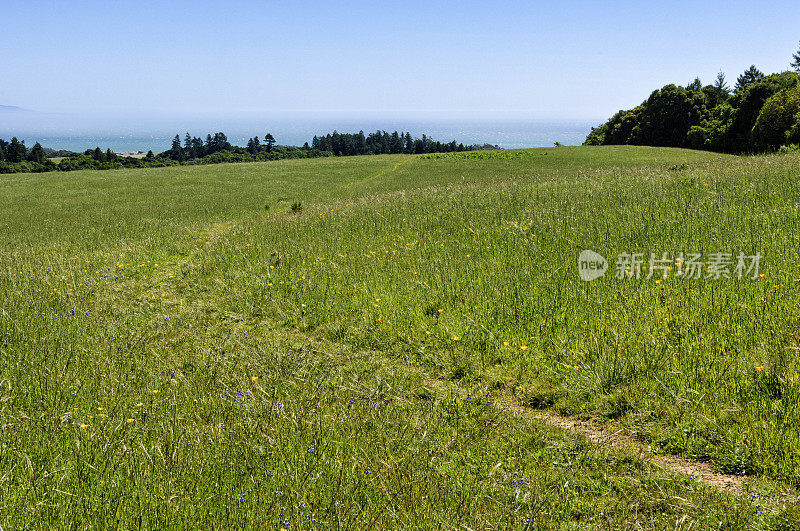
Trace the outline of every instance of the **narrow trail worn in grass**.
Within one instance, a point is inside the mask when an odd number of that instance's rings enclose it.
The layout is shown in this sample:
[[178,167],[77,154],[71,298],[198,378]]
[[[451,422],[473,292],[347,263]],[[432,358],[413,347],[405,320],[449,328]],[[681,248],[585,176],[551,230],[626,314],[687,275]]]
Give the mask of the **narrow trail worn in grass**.
[[560,415],[551,411],[527,408],[513,399],[507,399],[499,403],[500,407],[515,414],[536,420],[552,426],[585,436],[593,443],[615,449],[624,449],[632,452],[641,459],[664,469],[687,476],[712,486],[721,491],[739,495],[748,494],[747,485],[747,477],[720,473],[712,469],[708,464],[689,460],[674,456],[653,453],[649,445],[633,438],[622,429],[612,432],[603,430],[590,420],[581,420]]
[[[539,410],[524,406],[514,395],[495,396],[493,405],[513,415],[538,422],[573,434],[585,437],[593,444],[616,451],[622,451],[631,453],[641,460],[661,469],[698,481],[724,493],[739,496],[752,496],[754,489],[754,480],[763,488],[764,482],[749,476],[725,474],[715,470],[706,463],[686,459],[679,456],[653,453],[651,446],[630,435],[623,427],[610,431],[592,419],[586,420],[565,416],[549,410]],[[774,510],[798,503],[796,490],[778,483],[767,482],[774,491],[773,497],[765,502]],[[452,391],[463,394],[462,390],[441,380],[427,378],[425,384],[441,392]]]

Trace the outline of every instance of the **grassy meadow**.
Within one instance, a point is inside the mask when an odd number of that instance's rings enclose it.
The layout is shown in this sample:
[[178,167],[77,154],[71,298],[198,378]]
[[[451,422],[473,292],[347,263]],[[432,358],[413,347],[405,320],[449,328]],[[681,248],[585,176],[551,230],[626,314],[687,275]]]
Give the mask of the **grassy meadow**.
[[[768,505],[779,485],[800,487],[800,155],[737,157],[695,151],[637,147],[560,148],[418,156],[394,155],[107,171],[10,175],[0,178],[0,521],[1,529],[42,528],[466,528],[793,528],[797,508]],[[719,471],[753,477],[751,496],[731,496],[646,463],[633,454],[603,447],[496,407],[503,399],[627,429],[655,451],[706,462]],[[757,279],[615,279],[614,258],[624,253],[762,253]],[[577,257],[590,248],[610,260],[607,276],[588,283],[578,279]]]

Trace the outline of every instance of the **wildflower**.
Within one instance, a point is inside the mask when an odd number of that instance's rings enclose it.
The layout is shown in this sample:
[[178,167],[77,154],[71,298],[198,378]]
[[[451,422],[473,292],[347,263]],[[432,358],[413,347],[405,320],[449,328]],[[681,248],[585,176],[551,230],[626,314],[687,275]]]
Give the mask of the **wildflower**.
[[155,394],[159,394],[160,391],[158,390],[154,390],[156,389],[152,390],[152,393]]
[[509,342],[508,341],[504,341],[503,344],[504,346],[508,346],[509,344]]
[[756,371],[761,372],[765,371],[763,366],[758,366],[757,368],[756,366]]
[[528,349],[529,348],[525,345],[522,345],[520,348],[520,350],[524,351]]
[[84,430],[88,428],[90,426],[86,424],[81,424],[80,427],[80,429]]
[[137,407],[143,407],[143,403],[139,402],[141,403],[137,403],[136,406]]
[[258,376],[253,376],[252,378],[251,376],[251,380],[253,383],[257,383],[259,378]]
[[130,424],[134,422],[134,419],[133,418],[129,418],[128,417],[127,422]]

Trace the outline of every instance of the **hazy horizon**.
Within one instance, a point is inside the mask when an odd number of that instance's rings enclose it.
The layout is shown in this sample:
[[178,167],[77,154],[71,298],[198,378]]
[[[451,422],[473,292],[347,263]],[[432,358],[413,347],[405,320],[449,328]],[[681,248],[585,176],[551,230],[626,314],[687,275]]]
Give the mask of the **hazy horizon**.
[[96,147],[110,148],[114,151],[165,151],[176,133],[183,137],[185,133],[204,138],[206,134],[223,131],[233,144],[244,146],[250,137],[272,133],[281,145],[301,145],[312,140],[313,135],[323,135],[334,131],[349,132],[384,130],[407,131],[418,137],[425,134],[440,142],[454,140],[466,144],[489,143],[511,148],[550,146],[557,141],[567,145],[580,144],[598,120],[548,120],[517,117],[507,114],[466,116],[449,113],[286,112],[264,113],[174,113],[140,112],[45,113],[26,111],[3,112],[0,122],[0,139],[15,136],[26,141],[29,147],[37,141],[46,147],[79,151]]

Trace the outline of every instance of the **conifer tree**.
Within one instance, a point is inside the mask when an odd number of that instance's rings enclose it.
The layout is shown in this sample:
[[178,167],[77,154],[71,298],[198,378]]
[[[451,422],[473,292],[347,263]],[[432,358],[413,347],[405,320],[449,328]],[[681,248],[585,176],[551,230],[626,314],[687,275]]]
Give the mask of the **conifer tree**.
[[790,67],[796,71],[796,72],[800,73],[800,49],[799,47],[797,53],[793,53],[791,64],[790,62]]
[[34,162],[40,163],[44,163],[46,159],[45,153],[42,147],[39,142],[36,142],[28,155],[28,160]]
[[713,86],[719,93],[728,94],[730,90],[725,77],[724,73],[720,71],[717,75]]
[[746,86],[747,85],[765,77],[764,73],[754,66],[756,65],[751,65],[743,74],[738,77],[735,89],[738,90]]
[[264,141],[266,145],[266,148],[267,152],[271,152],[273,145],[277,142],[271,133],[267,133],[264,138]]
[[16,137],[12,137],[12,139],[8,147],[6,155],[8,161],[14,163],[18,163],[24,161],[26,157],[27,153],[27,149],[25,148],[24,141],[19,141]]

